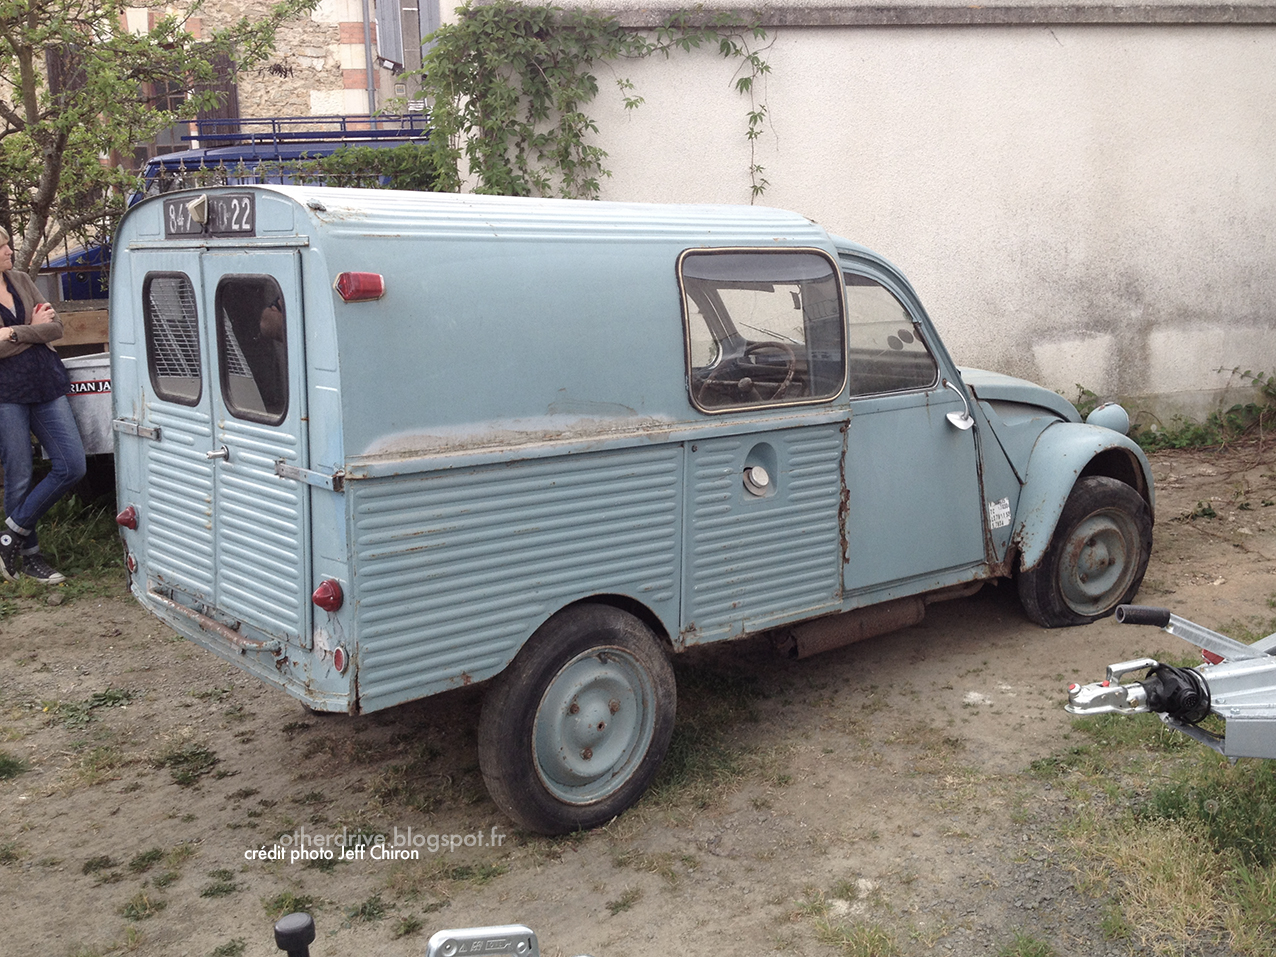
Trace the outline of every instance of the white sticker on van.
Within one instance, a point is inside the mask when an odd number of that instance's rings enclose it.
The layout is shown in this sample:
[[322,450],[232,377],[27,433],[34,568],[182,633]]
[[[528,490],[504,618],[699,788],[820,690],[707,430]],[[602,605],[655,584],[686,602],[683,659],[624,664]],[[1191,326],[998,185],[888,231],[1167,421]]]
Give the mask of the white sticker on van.
[[1011,525],[1011,511],[1008,498],[1004,498],[998,501],[987,503],[987,508],[990,527],[995,529]]

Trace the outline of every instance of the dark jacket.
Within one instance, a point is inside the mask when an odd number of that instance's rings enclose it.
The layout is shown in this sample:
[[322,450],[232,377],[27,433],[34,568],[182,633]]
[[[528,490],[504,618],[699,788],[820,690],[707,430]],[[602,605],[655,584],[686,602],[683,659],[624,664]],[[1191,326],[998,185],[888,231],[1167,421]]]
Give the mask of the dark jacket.
[[25,325],[14,327],[17,331],[17,342],[8,341],[7,335],[0,336],[0,360],[24,351],[32,345],[44,344],[53,351],[52,342],[62,338],[64,334],[64,327],[60,318],[56,318],[51,322],[38,325],[31,324],[34,309],[36,305],[47,301],[29,275],[17,270],[11,270],[6,274],[25,307]]

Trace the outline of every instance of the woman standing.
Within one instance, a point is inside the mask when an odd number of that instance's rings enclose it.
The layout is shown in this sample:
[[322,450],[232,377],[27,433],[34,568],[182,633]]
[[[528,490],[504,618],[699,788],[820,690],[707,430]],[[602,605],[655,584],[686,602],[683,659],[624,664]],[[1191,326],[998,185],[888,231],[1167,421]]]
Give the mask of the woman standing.
[[[13,270],[14,257],[9,234],[0,228],[0,315],[4,328],[0,330],[0,465],[3,469],[5,525],[0,528],[0,575],[13,582],[21,572],[42,583],[57,584],[66,578],[54,569],[40,553],[36,531],[36,522],[85,475],[86,463],[81,437],[66,395],[70,386],[68,374],[50,343],[63,337],[63,324],[27,273]],[[52,470],[32,489],[33,465],[31,434],[35,434],[52,461]]]

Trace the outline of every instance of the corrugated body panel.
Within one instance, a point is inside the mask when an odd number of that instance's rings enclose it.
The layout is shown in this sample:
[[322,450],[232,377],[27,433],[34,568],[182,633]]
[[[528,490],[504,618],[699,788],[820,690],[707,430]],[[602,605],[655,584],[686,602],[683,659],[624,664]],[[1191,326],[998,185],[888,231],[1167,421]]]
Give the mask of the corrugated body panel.
[[[837,425],[698,442],[689,460],[689,532],[682,619],[690,641],[729,637],[835,606],[840,600],[840,536],[838,518],[841,490],[842,433]],[[743,488],[743,470],[761,445],[775,454],[774,496],[757,499]]]
[[162,441],[145,440],[145,510],[143,514],[145,546],[149,572],[168,583],[179,586],[202,598],[211,599],[213,593],[214,553],[212,526],[213,471],[204,454],[212,431],[209,415],[202,409],[185,407],[170,403],[151,406],[148,425],[160,427]]
[[508,661],[544,618],[563,605],[588,595],[609,592],[628,594],[650,603],[669,602],[675,594],[679,555],[681,447],[669,446],[529,461],[503,466],[347,484],[353,503],[359,633],[359,688],[365,708],[376,708],[494,673]]
[[221,466],[217,473],[217,502],[219,518],[217,593],[219,610],[280,637],[297,636],[306,622],[305,558],[308,547],[304,496],[308,494],[303,484],[274,475],[274,462],[280,457],[295,462],[299,438],[280,428],[263,427],[230,418],[224,422],[220,433],[233,448],[231,467]]

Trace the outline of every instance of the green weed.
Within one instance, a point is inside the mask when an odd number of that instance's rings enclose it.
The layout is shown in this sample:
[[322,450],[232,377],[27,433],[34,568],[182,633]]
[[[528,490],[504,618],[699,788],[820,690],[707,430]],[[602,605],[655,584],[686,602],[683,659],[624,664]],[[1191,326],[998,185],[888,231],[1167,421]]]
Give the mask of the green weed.
[[136,894],[120,908],[119,913],[126,919],[132,921],[139,921],[149,919],[167,907],[167,901],[157,898],[153,898],[143,891]]
[[0,780],[4,780],[14,778],[23,773],[29,770],[29,766],[23,759],[13,756],[7,752],[0,751]]
[[361,903],[345,911],[347,918],[352,921],[373,922],[383,919],[386,914],[386,906],[379,895],[374,895]]
[[285,891],[273,897],[263,899],[262,904],[267,916],[271,920],[275,920],[287,914],[300,912],[311,913],[319,906],[316,899],[308,895],[298,895],[291,891]]
[[1046,942],[1017,930],[1011,941],[998,950],[998,957],[1055,957],[1055,949]]
[[616,899],[606,902],[605,906],[612,916],[629,910],[642,898],[642,890],[634,888],[630,888],[626,890]]
[[235,880],[232,872],[225,869],[219,869],[208,872],[208,876],[213,879],[211,883],[201,889],[200,896],[207,898],[215,898],[228,896],[240,890],[240,886]]
[[821,942],[838,948],[849,957],[893,957],[901,953],[898,943],[889,931],[875,923],[858,921],[848,925],[832,922],[825,918],[819,918],[815,925],[817,939]]
[[418,934],[424,927],[424,923],[414,915],[410,915],[397,919],[393,933],[393,937],[397,939]]
[[128,863],[128,869],[134,873],[144,873],[164,858],[163,848],[155,847],[134,856]]
[[151,763],[155,768],[168,768],[174,782],[183,787],[190,787],[197,783],[200,778],[210,773],[219,761],[214,751],[204,745],[192,742],[172,746],[154,758]]

